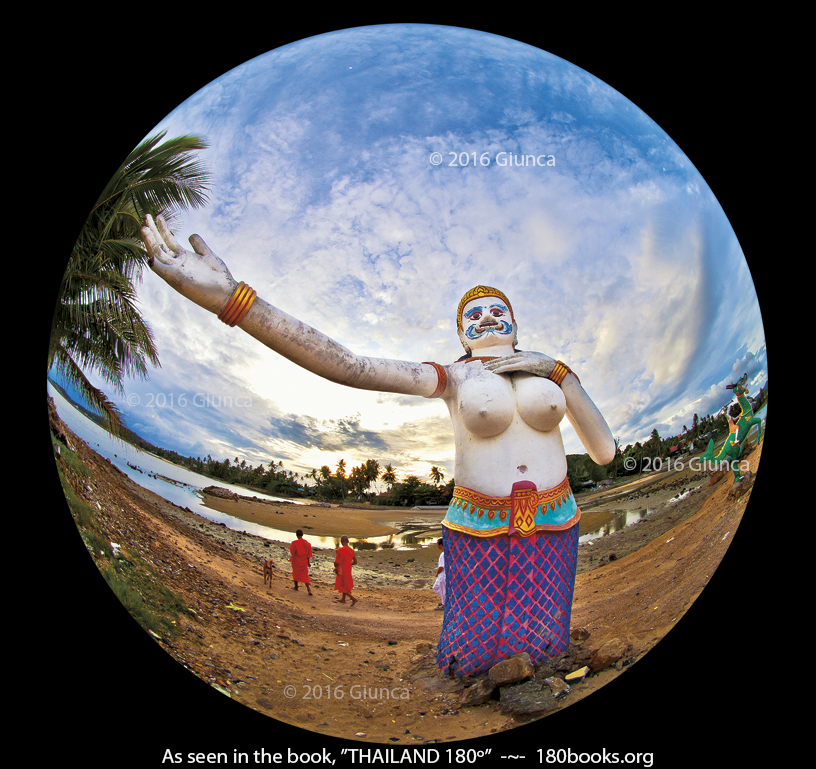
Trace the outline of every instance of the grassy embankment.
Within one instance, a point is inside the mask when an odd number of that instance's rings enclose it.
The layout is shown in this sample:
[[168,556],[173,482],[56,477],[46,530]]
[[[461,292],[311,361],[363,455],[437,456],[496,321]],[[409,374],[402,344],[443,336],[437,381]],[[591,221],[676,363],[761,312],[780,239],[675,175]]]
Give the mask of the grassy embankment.
[[70,510],[82,538],[98,569],[120,602],[143,628],[165,638],[173,638],[177,633],[177,621],[179,614],[187,612],[183,599],[165,587],[163,578],[127,543],[114,548],[100,520],[99,510],[84,500],[78,490],[92,482],[93,472],[77,454],[52,437],[60,481]]

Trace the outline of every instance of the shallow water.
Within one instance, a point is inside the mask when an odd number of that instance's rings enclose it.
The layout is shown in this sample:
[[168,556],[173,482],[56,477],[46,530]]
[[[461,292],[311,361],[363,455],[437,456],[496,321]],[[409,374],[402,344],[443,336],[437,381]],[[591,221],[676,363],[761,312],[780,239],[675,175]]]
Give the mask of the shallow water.
[[[248,491],[244,488],[216,481],[169,462],[115,438],[76,409],[49,384],[48,392],[54,399],[59,415],[68,427],[98,453],[107,459],[136,483],[182,508],[186,508],[208,520],[222,524],[233,530],[248,533],[271,540],[289,542],[293,536],[291,532],[251,523],[209,508],[204,504],[202,488],[215,484],[243,496],[252,495],[264,500],[303,504],[295,500],[279,498]],[[430,516],[425,517],[419,512],[413,521],[391,521],[386,524],[398,529],[394,534],[350,540],[352,547],[362,550],[390,549],[407,550],[432,546],[443,533],[441,522]],[[614,533],[645,518],[652,510],[642,509],[635,511],[621,511],[611,520],[594,530],[580,535],[579,544]],[[339,538],[304,534],[304,538],[315,548],[338,548]]]
[[224,523],[230,528],[239,529],[233,523],[252,526],[204,506],[201,492],[206,486],[217,485],[241,495],[252,495],[265,500],[304,504],[300,502],[247,491],[247,489],[211,479],[174,464],[114,437],[71,405],[61,394],[48,383],[48,394],[53,397],[59,416],[69,428],[99,454],[110,462],[140,486],[181,507],[185,507],[210,520]]
[[[228,484],[197,474],[113,437],[79,411],[49,384],[47,393],[53,397],[60,417],[69,428],[99,454],[107,459],[138,485],[155,493],[164,499],[182,508],[186,508],[208,520],[223,524],[230,529],[252,534],[269,540],[289,542],[293,537],[292,532],[251,523],[207,507],[204,503],[202,489],[215,484],[243,496],[254,496],[262,500],[304,504],[295,500],[280,498],[249,491],[245,488]],[[394,534],[350,540],[356,549],[412,549],[431,546],[442,533],[440,523],[422,520],[420,515],[415,521],[390,523],[400,531]],[[339,538],[317,536],[307,534],[303,536],[313,547],[336,549],[339,545]]]
[[579,545],[612,534],[625,528],[642,520],[653,511],[650,509],[641,509],[633,511],[618,511],[611,520],[597,528],[583,534],[579,535]]

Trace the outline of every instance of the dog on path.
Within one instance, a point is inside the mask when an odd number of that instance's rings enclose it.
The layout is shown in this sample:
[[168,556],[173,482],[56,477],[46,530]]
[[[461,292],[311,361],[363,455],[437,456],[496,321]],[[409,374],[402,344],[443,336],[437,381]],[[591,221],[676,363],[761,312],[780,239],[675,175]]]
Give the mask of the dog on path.
[[264,584],[267,584],[267,578],[271,589],[272,571],[274,567],[273,560],[269,559],[264,562],[263,568],[263,572]]

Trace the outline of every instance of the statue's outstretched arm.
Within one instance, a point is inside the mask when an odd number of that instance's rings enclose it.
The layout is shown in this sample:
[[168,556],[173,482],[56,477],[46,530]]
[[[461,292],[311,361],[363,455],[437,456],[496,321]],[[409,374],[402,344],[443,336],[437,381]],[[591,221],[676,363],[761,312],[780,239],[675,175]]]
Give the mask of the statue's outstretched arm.
[[602,415],[582,386],[579,380],[568,368],[542,353],[527,351],[519,351],[512,355],[485,362],[484,368],[498,374],[521,371],[552,379],[560,384],[566,400],[566,415],[592,460],[599,464],[605,465],[613,461],[615,454],[614,439],[608,426]]
[[327,379],[355,388],[417,395],[429,397],[437,392],[440,380],[437,368],[433,365],[359,356],[317,330],[290,316],[258,297],[251,297],[235,280],[223,261],[211,251],[197,234],[190,237],[194,252],[183,249],[160,216],[154,221],[149,215],[140,233],[150,256],[150,268],[182,295],[228,322],[238,320],[235,324],[270,348],[304,368]]

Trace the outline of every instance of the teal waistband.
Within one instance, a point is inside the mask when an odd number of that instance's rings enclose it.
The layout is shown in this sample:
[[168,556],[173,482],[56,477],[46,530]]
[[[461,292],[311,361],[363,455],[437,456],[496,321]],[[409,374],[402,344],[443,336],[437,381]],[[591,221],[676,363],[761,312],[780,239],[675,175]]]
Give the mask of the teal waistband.
[[[509,533],[514,497],[488,497],[472,490],[457,486],[442,525],[449,528],[476,536],[493,536]],[[577,524],[580,518],[580,511],[567,481],[554,488],[543,492],[534,492],[536,500],[526,503],[530,506],[535,505],[535,512],[532,522],[527,524],[527,535],[533,531],[555,531],[567,529]],[[516,528],[520,525],[516,520]]]

